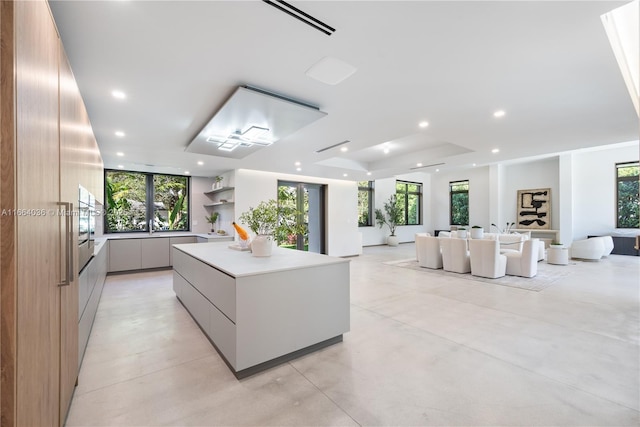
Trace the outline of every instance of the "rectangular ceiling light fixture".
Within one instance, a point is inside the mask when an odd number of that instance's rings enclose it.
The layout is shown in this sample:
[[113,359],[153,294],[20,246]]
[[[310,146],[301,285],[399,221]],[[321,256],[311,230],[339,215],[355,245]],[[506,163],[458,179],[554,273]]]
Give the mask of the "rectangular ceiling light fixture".
[[411,167],[410,170],[422,169],[437,166],[443,165],[446,163],[442,162],[441,163],[437,163],[423,166],[417,167]]
[[299,20],[329,36],[333,34],[336,30],[330,26],[321,21],[286,2],[281,0],[262,0],[264,2],[289,15]]

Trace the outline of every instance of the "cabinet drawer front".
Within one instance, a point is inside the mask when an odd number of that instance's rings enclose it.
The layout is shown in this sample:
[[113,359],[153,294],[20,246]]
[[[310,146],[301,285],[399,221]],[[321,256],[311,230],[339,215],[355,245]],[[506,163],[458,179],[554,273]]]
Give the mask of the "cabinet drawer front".
[[187,282],[185,282],[181,290],[183,305],[187,308],[191,315],[204,331],[208,334],[209,324],[209,311],[210,303],[193,287]]
[[209,309],[209,329],[207,333],[211,340],[212,340],[231,366],[236,370],[236,325],[231,322],[225,315],[214,306],[210,304]]
[[193,286],[197,289],[228,318],[235,323],[236,315],[235,279],[204,263],[174,248],[174,269],[188,281]]

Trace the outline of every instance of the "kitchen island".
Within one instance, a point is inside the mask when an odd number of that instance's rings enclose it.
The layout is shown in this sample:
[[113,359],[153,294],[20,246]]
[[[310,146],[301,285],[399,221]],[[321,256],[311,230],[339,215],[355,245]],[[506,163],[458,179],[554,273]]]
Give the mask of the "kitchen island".
[[173,246],[173,287],[176,295],[221,355],[237,378],[242,378],[329,345],[342,341],[342,335],[350,329],[349,260],[290,249],[274,248],[271,257],[253,257],[250,253],[229,249],[229,243],[217,242],[200,244],[182,244]]

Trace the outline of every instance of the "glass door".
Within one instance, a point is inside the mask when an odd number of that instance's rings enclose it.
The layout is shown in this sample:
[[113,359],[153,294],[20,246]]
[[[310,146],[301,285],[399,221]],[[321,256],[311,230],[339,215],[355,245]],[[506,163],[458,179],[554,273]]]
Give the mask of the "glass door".
[[319,253],[326,253],[325,248],[325,185],[296,182],[279,181],[278,186],[278,205],[295,208],[298,213],[297,217],[286,219],[305,225],[306,232],[303,234],[284,236],[277,236],[278,246],[295,249]]

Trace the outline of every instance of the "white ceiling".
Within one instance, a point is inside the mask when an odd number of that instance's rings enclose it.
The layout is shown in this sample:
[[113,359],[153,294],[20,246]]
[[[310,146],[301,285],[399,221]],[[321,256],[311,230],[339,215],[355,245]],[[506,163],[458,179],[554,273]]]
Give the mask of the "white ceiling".
[[[52,11],[84,99],[106,167],[159,172],[212,176],[231,169],[242,168],[342,179],[371,179],[409,172],[419,162],[425,165],[441,163],[440,170],[468,167],[638,139],[638,119],[600,20],[600,15],[626,2],[569,1],[565,2],[290,1],[294,5],[337,29],[331,37],[326,35],[260,1],[50,1]],[[314,105],[327,115],[285,138],[240,160],[183,151],[240,85],[253,86]],[[356,72],[338,85],[326,85],[304,74],[313,65],[328,55],[357,67]],[[336,148],[319,153],[315,151],[349,139],[347,154]],[[110,93],[117,88],[127,93],[126,100],[115,100]],[[507,112],[503,118],[492,117],[499,108]],[[114,136],[116,129],[126,132],[124,139]],[[421,120],[430,122],[427,128],[417,127]],[[383,144],[388,142],[389,154],[383,154]],[[435,166],[419,170],[433,173]],[[302,163],[298,173],[294,162]]]

